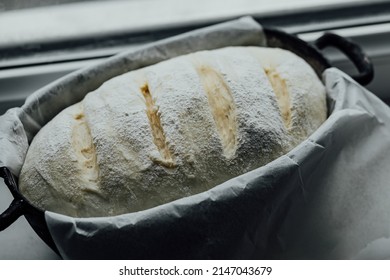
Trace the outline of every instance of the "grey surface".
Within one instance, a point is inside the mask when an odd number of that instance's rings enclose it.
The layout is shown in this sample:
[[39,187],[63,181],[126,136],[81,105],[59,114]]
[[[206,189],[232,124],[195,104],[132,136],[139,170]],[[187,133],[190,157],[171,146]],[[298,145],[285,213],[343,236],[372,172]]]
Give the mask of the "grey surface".
[[[78,2],[96,1],[98,0],[27,0],[1,0],[0,3],[0,11],[6,11],[20,9],[36,8],[37,7],[49,6],[62,4]],[[108,1],[106,0],[99,0],[102,1]]]
[[[60,257],[53,252],[37,235],[32,229],[24,217],[21,217],[14,223],[11,226],[0,233],[0,260],[8,260],[23,259],[27,260],[34,259],[59,259]],[[3,212],[8,207],[12,200],[12,196],[2,179],[0,185],[0,211]]]

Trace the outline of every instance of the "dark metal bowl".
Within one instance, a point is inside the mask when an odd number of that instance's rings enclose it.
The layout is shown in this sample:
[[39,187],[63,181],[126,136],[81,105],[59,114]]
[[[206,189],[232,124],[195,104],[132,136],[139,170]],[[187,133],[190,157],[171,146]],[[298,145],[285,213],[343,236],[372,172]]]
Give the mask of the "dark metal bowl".
[[[273,28],[264,27],[263,30],[266,36],[268,47],[277,47],[291,51],[299,56],[309,63],[320,78],[323,71],[332,66],[329,62],[319,50],[329,46],[335,47],[344,53],[352,61],[359,71],[358,75],[352,77],[362,85],[366,85],[372,81],[374,72],[372,63],[358,45],[340,36],[330,33],[326,33],[316,41],[312,45],[292,35]],[[4,178],[5,183],[8,187],[14,198],[8,209],[3,212],[0,216],[0,231],[4,230],[21,216],[24,215],[29,223],[42,240],[58,254],[58,251],[46,224],[44,210],[39,209],[31,204],[18,190],[17,178],[12,174],[8,168],[4,166],[0,168],[0,176]]]

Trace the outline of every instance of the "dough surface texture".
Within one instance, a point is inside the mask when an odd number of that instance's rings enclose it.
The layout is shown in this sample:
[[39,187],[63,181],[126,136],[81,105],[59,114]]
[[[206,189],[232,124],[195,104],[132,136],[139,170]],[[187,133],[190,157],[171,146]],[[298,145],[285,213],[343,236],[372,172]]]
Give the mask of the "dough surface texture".
[[264,165],[289,151],[304,140],[324,122],[327,116],[325,88],[311,67],[302,59],[288,51],[279,49],[255,47],[230,47],[216,50],[199,52],[175,58],[112,78],[95,91],[88,93],[82,101],[65,109],[41,129],[31,143],[19,179],[20,190],[33,204],[43,209],[76,217],[110,216],[142,210],[205,191],[227,180]]

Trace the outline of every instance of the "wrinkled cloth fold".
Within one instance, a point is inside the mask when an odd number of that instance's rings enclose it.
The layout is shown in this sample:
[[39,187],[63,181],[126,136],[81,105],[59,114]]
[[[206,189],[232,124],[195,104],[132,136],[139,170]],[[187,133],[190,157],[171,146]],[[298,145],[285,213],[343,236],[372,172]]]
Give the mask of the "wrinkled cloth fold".
[[325,71],[323,78],[327,89],[329,106],[332,111],[325,123],[312,135],[289,153],[260,168],[232,179],[206,192],[182,199],[144,211],[114,217],[81,219],[46,212],[46,217],[50,230],[63,257],[67,258],[186,259],[375,259],[390,258],[390,212],[387,201],[390,194],[390,110],[385,104],[338,69],[330,68]]

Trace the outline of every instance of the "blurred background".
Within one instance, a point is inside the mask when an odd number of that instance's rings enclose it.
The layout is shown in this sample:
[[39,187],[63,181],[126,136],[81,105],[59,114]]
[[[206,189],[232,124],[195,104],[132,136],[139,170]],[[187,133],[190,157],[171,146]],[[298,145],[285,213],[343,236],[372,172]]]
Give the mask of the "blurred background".
[[[4,0],[0,2],[0,11],[5,11],[18,9],[22,9],[38,7],[54,5],[62,4],[67,3],[77,2],[96,1],[100,1],[98,0],[29,0]],[[99,0],[102,1],[106,1],[104,0]]]

